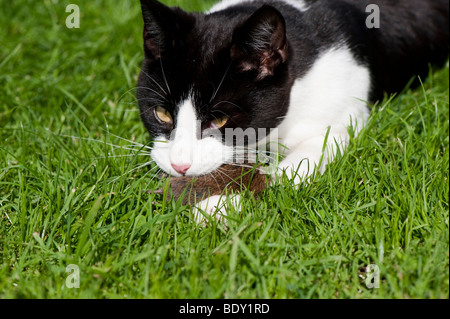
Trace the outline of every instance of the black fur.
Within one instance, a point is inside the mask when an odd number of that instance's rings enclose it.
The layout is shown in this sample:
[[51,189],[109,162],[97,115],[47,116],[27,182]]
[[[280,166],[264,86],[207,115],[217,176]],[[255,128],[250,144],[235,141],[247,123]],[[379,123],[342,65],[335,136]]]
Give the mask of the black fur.
[[[139,80],[137,93],[143,122],[152,136],[169,135],[176,123],[177,105],[191,94],[194,98],[195,106],[204,128],[216,117],[226,114],[231,119],[222,130],[228,127],[253,128],[274,128],[280,123],[289,106],[290,90],[295,80],[305,75],[319,54],[328,48],[344,43],[348,45],[359,62],[370,69],[372,77],[371,101],[383,98],[384,92],[393,93],[402,90],[412,77],[426,77],[430,65],[442,65],[448,59],[449,45],[449,0],[308,0],[309,10],[300,12],[283,2],[264,0],[241,4],[213,14],[187,13],[178,8],[169,8],[155,0],[141,0],[144,23],[144,44],[145,58]],[[381,10],[381,29],[368,29],[366,25],[366,5],[376,3]],[[175,121],[174,126],[157,124],[152,109],[157,105],[163,106],[171,113]],[[270,25],[271,34],[251,33],[260,25]]]

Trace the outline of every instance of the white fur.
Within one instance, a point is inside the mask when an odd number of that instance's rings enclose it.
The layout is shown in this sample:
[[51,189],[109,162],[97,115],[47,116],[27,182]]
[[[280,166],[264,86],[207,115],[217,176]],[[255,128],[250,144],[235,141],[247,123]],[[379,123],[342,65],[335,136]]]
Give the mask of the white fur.
[[[252,2],[255,0],[222,0],[214,5],[209,11],[209,13],[212,13],[217,12],[242,3]],[[280,0],[278,1],[283,2],[290,5],[300,11],[306,11],[308,8],[304,1],[300,0]]]
[[176,127],[173,131],[170,139],[163,137],[157,137],[151,154],[152,158],[160,168],[175,177],[179,177],[182,175],[173,169],[172,165],[189,165],[192,167],[186,172],[186,176],[198,176],[207,174],[215,170],[222,165],[222,163],[231,161],[233,157],[233,148],[223,145],[221,140],[213,137],[207,137],[201,138],[201,123],[197,118],[197,114],[190,98],[180,105],[176,121]]
[[348,126],[353,125],[356,132],[360,130],[369,116],[369,111],[366,105],[370,89],[370,74],[367,67],[359,65],[348,48],[343,44],[341,47],[331,49],[323,53],[316,61],[308,73],[303,77],[295,82],[291,92],[291,100],[288,112],[285,118],[278,128],[278,138],[280,143],[288,148],[285,159],[280,163],[280,169],[288,169],[288,176],[295,178],[296,182],[300,183],[302,177],[308,176],[321,159],[323,146],[328,129],[330,128],[327,144],[328,148],[320,168],[322,172],[325,165],[332,160],[337,150],[336,143],[343,149],[348,141]]
[[208,223],[208,216],[209,216],[226,225],[228,225],[226,218],[230,209],[228,205],[232,205],[233,209],[237,212],[239,212],[241,208],[241,199],[240,195],[235,195],[227,198],[227,197],[219,195],[209,197],[201,202],[197,203],[193,209],[193,214],[195,222],[200,225],[206,226]]

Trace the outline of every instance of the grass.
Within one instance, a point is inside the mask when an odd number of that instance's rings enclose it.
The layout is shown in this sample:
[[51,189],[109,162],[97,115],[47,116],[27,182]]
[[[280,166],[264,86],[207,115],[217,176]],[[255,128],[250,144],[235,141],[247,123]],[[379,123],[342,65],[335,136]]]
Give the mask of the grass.
[[[421,88],[405,91],[396,98],[379,104],[374,110],[369,124],[358,138],[352,140],[348,150],[311,184],[296,189],[288,182],[266,190],[259,202],[248,196],[241,213],[232,215],[227,232],[219,223],[201,230],[189,221],[189,208],[142,192],[163,185],[146,166],[131,171],[148,160],[143,146],[141,152],[128,150],[131,143],[120,138],[147,145],[149,138],[140,122],[133,91],[142,58],[140,8],[136,1],[108,2],[97,0],[81,3],[81,29],[66,29],[65,1],[28,1],[0,2],[0,36],[0,144],[0,298],[449,298],[449,67],[432,73]],[[377,264],[381,274],[380,289],[368,289],[359,270],[372,263]],[[72,263],[80,268],[80,289],[68,289],[66,267]],[[189,10],[204,9],[209,5],[206,1],[171,1]]]

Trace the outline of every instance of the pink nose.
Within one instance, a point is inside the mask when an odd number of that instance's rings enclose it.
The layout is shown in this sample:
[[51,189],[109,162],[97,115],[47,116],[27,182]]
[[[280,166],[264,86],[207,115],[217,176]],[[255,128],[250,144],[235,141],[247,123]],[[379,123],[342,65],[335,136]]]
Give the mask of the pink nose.
[[185,175],[186,172],[190,169],[191,165],[189,164],[182,165],[178,165],[172,164],[173,169],[177,172],[183,175]]

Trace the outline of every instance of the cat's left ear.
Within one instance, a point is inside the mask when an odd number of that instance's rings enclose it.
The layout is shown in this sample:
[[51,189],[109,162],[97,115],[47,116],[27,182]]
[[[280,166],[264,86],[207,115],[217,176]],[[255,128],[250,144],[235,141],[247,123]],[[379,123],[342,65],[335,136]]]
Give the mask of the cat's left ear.
[[233,36],[233,43],[231,51],[231,57],[237,64],[239,69],[243,72],[253,70],[257,70],[258,74],[257,78],[260,80],[274,74],[279,66],[287,60],[288,52],[288,48],[285,19],[279,11],[270,5],[265,5],[257,11],[240,27],[235,30]]
[[165,5],[156,0],[141,0],[141,5],[144,24],[144,29],[143,33],[144,41],[144,48],[147,58],[154,60],[159,60],[163,55],[168,55],[179,50],[178,46],[182,43],[188,32],[192,29],[194,18],[190,15],[179,8],[172,8]]

